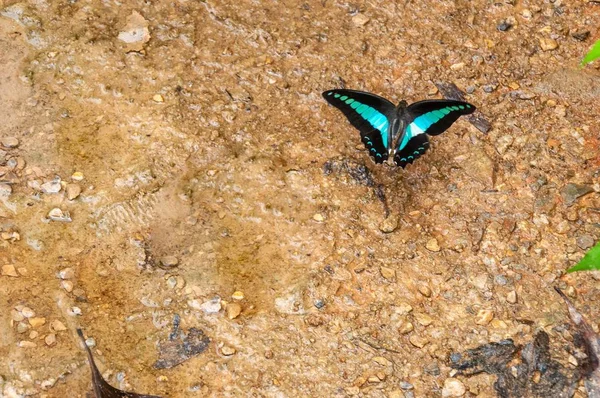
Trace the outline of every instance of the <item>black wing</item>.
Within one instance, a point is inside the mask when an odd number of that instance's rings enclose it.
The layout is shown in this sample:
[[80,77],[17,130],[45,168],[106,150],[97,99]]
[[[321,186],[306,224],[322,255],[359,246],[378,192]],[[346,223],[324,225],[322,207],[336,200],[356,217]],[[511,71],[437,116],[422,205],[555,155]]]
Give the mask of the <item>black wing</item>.
[[396,114],[394,105],[389,101],[384,98],[369,93],[353,90],[337,89],[323,92],[323,97],[331,104],[341,110],[353,126],[360,131],[362,140],[372,157],[376,163],[381,163],[387,160],[391,138],[389,134],[389,128]]
[[476,108],[472,105],[463,101],[445,100],[427,100],[414,103],[408,106],[406,113],[407,125],[402,137],[399,141],[394,156],[394,161],[398,166],[403,167],[412,162],[422,155],[428,149],[429,145],[427,135],[439,135],[449,128],[460,116],[470,114],[474,112]]

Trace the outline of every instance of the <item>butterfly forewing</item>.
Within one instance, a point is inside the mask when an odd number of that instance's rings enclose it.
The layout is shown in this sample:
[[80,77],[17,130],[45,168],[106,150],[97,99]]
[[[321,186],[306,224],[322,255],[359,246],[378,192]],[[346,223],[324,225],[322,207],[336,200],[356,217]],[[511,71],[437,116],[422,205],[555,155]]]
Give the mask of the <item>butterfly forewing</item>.
[[376,163],[381,163],[387,160],[388,156],[391,139],[389,128],[395,116],[395,106],[387,100],[381,97],[369,93],[352,90],[337,89],[323,92],[323,97],[331,104],[341,110],[353,126],[360,131],[362,140],[371,155]]
[[404,133],[398,142],[394,157],[394,161],[398,166],[403,167],[412,162],[419,157],[428,149],[429,145],[427,135],[439,135],[449,128],[460,116],[473,113],[476,110],[474,106],[465,102],[450,100],[426,100],[410,104],[406,111],[407,124]]

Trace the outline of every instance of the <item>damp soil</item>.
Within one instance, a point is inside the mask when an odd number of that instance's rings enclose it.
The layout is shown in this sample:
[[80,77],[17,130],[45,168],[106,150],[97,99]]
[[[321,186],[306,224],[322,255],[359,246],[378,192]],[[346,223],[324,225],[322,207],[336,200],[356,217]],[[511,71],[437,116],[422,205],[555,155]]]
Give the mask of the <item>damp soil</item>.
[[[124,390],[171,397],[263,396],[268,397],[381,397],[494,396],[495,376],[484,373],[469,377],[452,373],[448,355],[506,339],[524,346],[543,330],[563,367],[569,367],[566,341],[572,341],[565,309],[552,287],[561,287],[591,320],[600,313],[598,276],[590,273],[564,274],[600,236],[600,159],[599,155],[600,73],[596,66],[578,69],[578,62],[600,33],[600,4],[593,1],[269,1],[15,1],[0,0],[0,184],[0,266],[0,396],[83,397],[92,389],[89,368],[75,329],[82,327],[101,373],[112,386]],[[373,163],[343,115],[322,100],[321,91],[342,86],[376,93],[395,101],[440,98],[436,84],[454,83],[492,125],[485,135],[464,118],[433,140],[429,152],[405,170]],[[154,367],[168,346],[175,319],[184,336],[194,331],[203,337],[202,350],[186,351],[170,368]],[[52,209],[59,209],[71,222],[49,220]],[[574,394],[586,397],[582,382]]]

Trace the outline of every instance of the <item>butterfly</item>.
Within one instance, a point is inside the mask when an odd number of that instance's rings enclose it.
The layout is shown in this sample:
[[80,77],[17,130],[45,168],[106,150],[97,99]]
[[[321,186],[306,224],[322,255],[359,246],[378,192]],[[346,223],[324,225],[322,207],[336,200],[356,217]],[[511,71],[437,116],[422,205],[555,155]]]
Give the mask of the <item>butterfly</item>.
[[412,163],[427,151],[429,144],[428,135],[439,135],[449,128],[460,116],[473,113],[476,107],[466,102],[451,100],[425,100],[413,103],[409,105],[403,100],[396,106],[386,99],[370,93],[353,90],[341,89],[335,89],[322,92],[325,100],[343,112],[352,125],[360,131],[362,140],[370,155],[376,163],[384,163],[391,155],[396,165],[403,168],[408,164]]

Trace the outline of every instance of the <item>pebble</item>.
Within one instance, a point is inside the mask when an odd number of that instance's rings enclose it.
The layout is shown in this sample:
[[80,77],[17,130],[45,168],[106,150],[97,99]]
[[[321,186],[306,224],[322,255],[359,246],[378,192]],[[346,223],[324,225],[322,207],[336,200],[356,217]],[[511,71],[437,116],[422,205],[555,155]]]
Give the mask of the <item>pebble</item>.
[[244,299],[244,293],[241,291],[235,291],[231,296],[232,299],[235,300],[239,300],[237,301]]
[[414,346],[418,348],[422,348],[426,345],[428,344],[428,340],[425,338],[421,337],[417,335],[411,335],[409,339],[410,343]]
[[430,298],[432,294],[432,290],[426,285],[422,284],[418,286],[418,289],[419,293],[426,297]]
[[393,365],[392,362],[388,360],[384,357],[375,357],[374,356],[373,361],[382,366],[386,367],[390,367]]
[[0,183],[0,197],[7,197],[11,195],[12,191],[12,187],[8,184],[4,183]]
[[41,189],[43,193],[50,194],[54,194],[60,192],[62,188],[61,182],[61,178],[55,178],[54,180],[46,182],[41,185]]
[[582,235],[576,239],[577,246],[583,250],[589,249],[590,248],[594,246],[595,242],[594,238],[589,235]]
[[68,280],[64,280],[60,282],[62,287],[66,292],[71,293],[73,290],[74,286],[73,282],[72,282]]
[[164,101],[164,99],[162,95],[160,94],[155,94],[152,98],[154,102],[161,103],[165,102]]
[[313,220],[317,221],[318,222],[323,222],[324,220],[324,216],[322,214],[318,213],[317,213],[313,215]]
[[35,313],[31,308],[27,307],[23,307],[21,310],[22,315],[27,318],[35,317]]
[[455,378],[449,378],[444,381],[444,386],[442,390],[442,397],[459,397],[463,396],[466,392],[466,388],[464,384],[459,380]]
[[77,198],[81,193],[81,188],[78,184],[72,183],[70,183],[66,185],[65,189],[67,196],[68,200],[73,200]]
[[50,346],[54,346],[52,345],[56,344],[56,336],[54,333],[50,333],[52,334],[47,335],[44,340],[46,344],[46,345]]
[[70,279],[74,278],[75,274],[73,268],[69,267],[67,268],[60,270],[57,275],[60,279],[66,280],[64,279]]
[[72,316],[78,316],[82,315],[82,310],[78,307],[75,306],[70,308],[67,311],[68,314]]
[[396,272],[394,269],[382,266],[381,268],[380,266],[380,272],[383,277],[387,280],[390,281],[394,281],[396,278]]
[[506,298],[508,303],[515,304],[517,301],[517,296],[516,291],[512,290],[514,291],[512,291],[508,293]]
[[433,322],[433,318],[426,314],[419,313],[415,313],[414,316],[416,321],[423,326],[428,326],[432,324]]
[[540,41],[540,46],[543,51],[550,51],[554,50],[558,48],[558,44],[556,40],[549,38],[541,38]]
[[92,337],[90,337],[85,340],[86,345],[91,348],[96,346],[96,342],[94,338]]
[[477,316],[476,324],[481,325],[485,325],[489,324],[494,317],[494,312],[490,310],[479,310]]
[[71,177],[72,180],[78,182],[82,181],[84,178],[84,174],[81,172],[74,172]]
[[53,208],[48,214],[48,218],[53,221],[60,222],[72,222],[72,220],[68,211],[63,212],[60,208]]
[[501,21],[497,26],[497,30],[503,32],[510,30],[510,28],[512,28],[513,24],[506,20],[503,21]]
[[230,356],[235,354],[236,352],[237,351],[233,348],[228,346],[223,346],[221,349],[221,353],[225,356]]
[[395,313],[399,315],[404,316],[410,313],[413,309],[413,307],[409,304],[405,302],[402,302],[395,306],[394,311]]
[[66,327],[61,321],[57,320],[53,320],[50,324],[51,331],[52,330],[56,332],[62,331],[66,331],[67,329]]
[[569,206],[573,204],[578,198],[594,191],[592,187],[587,185],[578,184],[570,183],[565,185],[561,191],[561,195],[565,203]]
[[27,341],[20,341],[18,344],[19,347],[24,348],[33,348],[37,347],[37,344],[35,342]]
[[19,322],[24,320],[25,318],[22,313],[14,309],[12,310],[11,311],[11,319],[16,322]]
[[178,265],[180,263],[179,262],[176,256],[164,256],[160,259],[160,263],[165,267],[174,267]]
[[3,146],[7,148],[15,148],[19,146],[19,140],[15,137],[4,137],[0,141],[2,145]]
[[440,247],[438,242],[436,238],[431,238],[433,239],[428,240],[426,244],[426,248],[431,251],[434,252],[438,252],[440,251]]
[[240,314],[242,310],[242,308],[240,304],[236,303],[228,303],[226,307],[226,311],[228,319],[233,319],[237,318]]
[[30,325],[34,328],[44,325],[46,323],[46,319],[43,317],[32,317],[28,319]]
[[363,26],[367,24],[370,20],[370,18],[363,14],[359,13],[352,17],[352,22],[357,26]]
[[402,322],[398,328],[398,332],[403,335],[407,334],[413,331],[414,329],[414,327],[412,323],[407,321],[406,322]]
[[29,325],[24,322],[19,322],[17,326],[17,332],[20,333],[24,333],[29,329]]
[[395,231],[398,227],[398,223],[399,221],[397,216],[395,215],[389,215],[389,216],[385,218],[383,222],[380,224],[379,228],[382,232],[387,233],[391,233]]
[[12,264],[6,264],[2,266],[2,275],[7,276],[13,277],[17,277],[19,276],[14,265]]
[[217,313],[221,310],[222,306],[220,298],[217,297],[211,300],[201,303],[196,299],[188,301],[188,305],[194,309],[203,311],[208,314],[213,314]]

